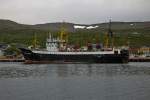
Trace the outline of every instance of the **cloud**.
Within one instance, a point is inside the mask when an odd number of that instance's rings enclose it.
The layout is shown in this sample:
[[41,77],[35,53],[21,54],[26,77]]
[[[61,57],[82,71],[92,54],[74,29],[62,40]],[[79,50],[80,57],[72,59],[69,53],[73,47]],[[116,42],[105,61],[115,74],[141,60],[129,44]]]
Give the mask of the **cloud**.
[[123,21],[139,21],[150,20],[150,15],[149,11],[150,7],[150,1],[148,0],[0,0],[0,14],[1,12],[0,18],[3,19],[10,19],[18,22],[30,24],[40,23],[51,22],[56,22],[64,20],[69,22],[82,23],[89,23],[87,24],[93,23],[97,23],[107,21],[110,17],[114,20]]

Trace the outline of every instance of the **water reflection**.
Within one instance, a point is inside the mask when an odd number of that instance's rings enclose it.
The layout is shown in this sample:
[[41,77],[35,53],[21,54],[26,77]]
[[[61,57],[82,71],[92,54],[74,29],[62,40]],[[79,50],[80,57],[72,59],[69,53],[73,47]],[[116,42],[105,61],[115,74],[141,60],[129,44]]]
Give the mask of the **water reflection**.
[[56,72],[59,77],[67,77],[68,75],[68,71],[69,73],[67,65],[60,65],[62,66],[59,65],[57,66],[56,67]]
[[25,65],[21,63],[0,63],[0,100],[149,100],[150,96],[150,63],[139,63],[119,64],[60,64],[30,65]]
[[146,63],[140,64],[136,63],[130,64],[56,64],[38,65],[26,65],[19,63],[0,63],[0,78],[11,78],[28,77],[47,77],[51,76],[56,77],[76,77],[81,76],[92,77],[105,76],[109,77],[119,75],[150,75],[150,63]]

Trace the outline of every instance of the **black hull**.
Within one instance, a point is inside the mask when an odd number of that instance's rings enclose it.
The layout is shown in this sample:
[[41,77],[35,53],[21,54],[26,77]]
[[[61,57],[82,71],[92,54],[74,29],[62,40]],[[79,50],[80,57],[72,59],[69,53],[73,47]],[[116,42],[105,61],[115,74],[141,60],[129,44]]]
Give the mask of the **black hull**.
[[126,50],[127,51],[122,51],[122,53],[120,54],[105,54],[101,55],[103,54],[92,55],[94,54],[90,55],[67,55],[51,54],[44,54],[34,53],[31,51],[27,49],[21,48],[19,49],[21,50],[23,55],[24,55],[25,61],[25,63],[128,63],[129,57],[128,51]]

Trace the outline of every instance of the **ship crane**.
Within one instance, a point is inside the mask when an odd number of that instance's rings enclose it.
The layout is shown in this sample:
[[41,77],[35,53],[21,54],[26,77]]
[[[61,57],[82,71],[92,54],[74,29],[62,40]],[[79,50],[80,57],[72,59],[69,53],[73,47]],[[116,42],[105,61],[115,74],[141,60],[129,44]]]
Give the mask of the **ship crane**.
[[32,47],[35,49],[39,48],[38,47],[37,35],[38,34],[34,33],[34,39],[33,37]]
[[66,30],[64,24],[65,26],[65,22],[63,22],[61,27],[60,36],[60,47],[59,45],[60,49],[61,49],[65,50],[67,46],[68,40],[68,33],[67,35]]

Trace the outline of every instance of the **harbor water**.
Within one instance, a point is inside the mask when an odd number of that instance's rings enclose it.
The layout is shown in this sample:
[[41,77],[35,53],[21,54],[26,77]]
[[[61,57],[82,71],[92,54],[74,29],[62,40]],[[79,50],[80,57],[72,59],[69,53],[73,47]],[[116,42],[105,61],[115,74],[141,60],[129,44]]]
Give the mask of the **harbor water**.
[[28,65],[17,62],[1,62],[0,65],[0,100],[150,100],[150,63],[139,63],[119,64],[32,64]]

